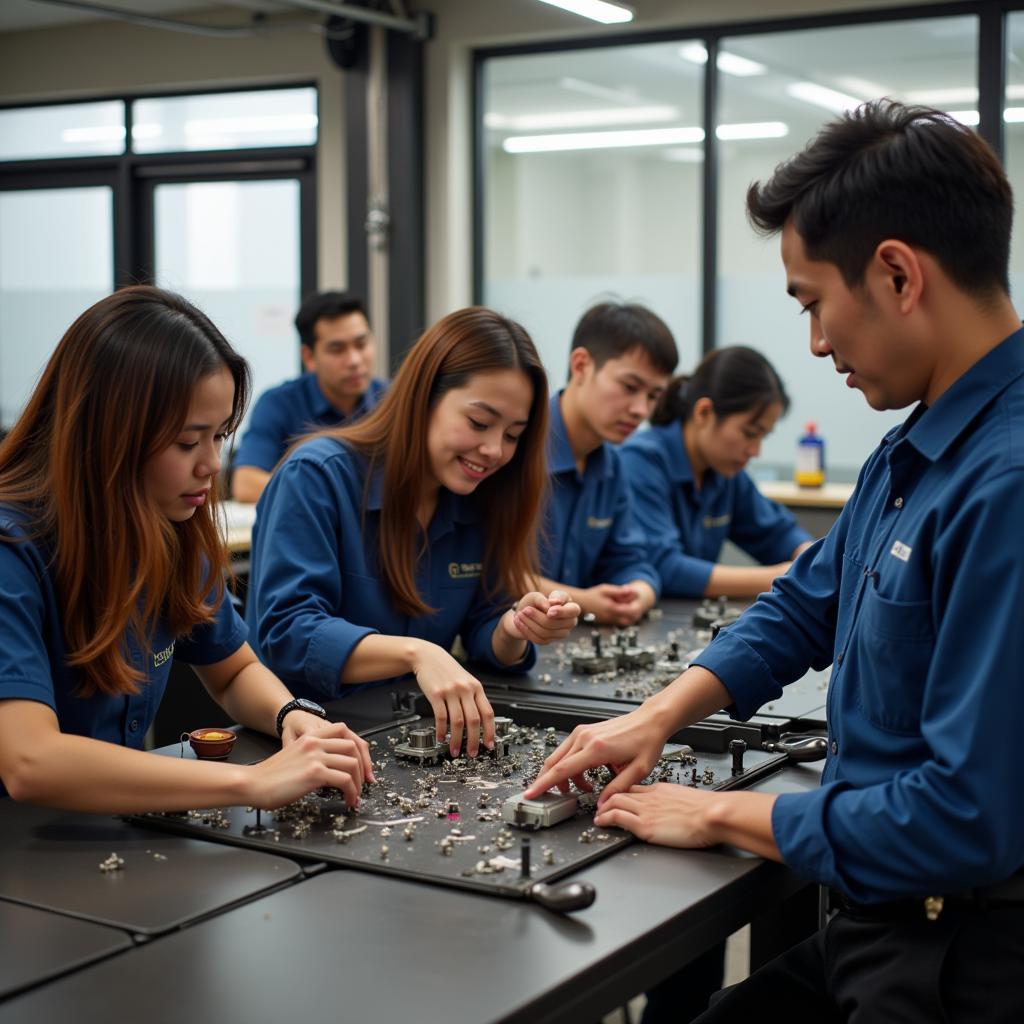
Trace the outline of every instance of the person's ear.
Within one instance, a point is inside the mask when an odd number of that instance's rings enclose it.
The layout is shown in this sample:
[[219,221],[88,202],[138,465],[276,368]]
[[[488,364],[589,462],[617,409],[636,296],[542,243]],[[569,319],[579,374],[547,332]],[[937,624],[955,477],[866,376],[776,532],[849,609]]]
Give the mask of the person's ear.
[[697,399],[692,408],[690,417],[698,427],[705,428],[713,424],[715,417],[715,412],[712,400],[707,395]]
[[313,349],[304,343],[300,347],[301,357],[304,368],[307,372],[314,372],[315,366]]
[[921,300],[925,281],[924,267],[917,251],[905,242],[894,239],[886,239],[877,246],[869,267],[869,275],[883,298],[891,301],[898,312],[905,314],[912,312]]
[[570,379],[571,383],[581,384],[594,365],[592,356],[585,348],[577,347],[570,354],[569,363]]

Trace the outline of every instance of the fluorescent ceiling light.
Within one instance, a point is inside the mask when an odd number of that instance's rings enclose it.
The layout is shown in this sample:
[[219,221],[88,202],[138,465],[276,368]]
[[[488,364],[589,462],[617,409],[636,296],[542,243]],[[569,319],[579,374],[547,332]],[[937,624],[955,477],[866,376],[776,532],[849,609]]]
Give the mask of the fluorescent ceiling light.
[[566,76],[559,79],[558,86],[563,89],[617,103],[636,103],[638,98],[634,90],[616,89],[572,77]]
[[652,107],[613,108],[512,115],[490,112],[484,115],[484,125],[493,129],[506,129],[519,132],[577,128],[602,127],[617,125],[646,124],[678,120],[680,113],[678,109],[670,106],[656,106]]
[[246,116],[202,119],[193,119],[185,122],[184,130],[185,136],[219,135],[269,131],[282,131],[314,128],[317,123],[317,116],[313,114],[283,114],[279,115]]
[[[716,57],[716,66],[721,72],[740,77],[747,77],[765,74],[768,70],[766,66],[757,62],[721,50]],[[682,58],[697,64],[706,64],[708,59],[708,53],[705,47],[699,43],[690,43],[679,48],[679,54]]]
[[160,137],[163,133],[163,128],[161,124],[157,123],[137,123],[132,125],[132,136],[133,140],[142,140],[156,138]]
[[875,82],[852,76],[841,76],[835,79],[835,84],[842,90],[866,100],[883,97],[892,94],[892,90]]
[[774,138],[780,138],[788,135],[789,130],[788,125],[782,122],[759,122],[751,123],[721,124],[716,129],[716,136],[721,140],[729,141],[738,140]]
[[602,132],[568,133],[555,135],[515,136],[507,138],[502,144],[503,150],[512,154],[619,148],[665,145],[677,145],[702,141],[704,137],[703,129],[696,127],[676,127],[678,128],[646,129]]
[[631,9],[616,3],[607,2],[607,0],[541,0],[539,1],[604,24],[623,23],[632,21],[635,13]]
[[1024,122],[1024,107],[1007,107],[1003,113],[1005,123],[1020,123]]
[[949,110],[947,115],[966,126],[977,126],[980,122],[980,116],[978,110]]
[[[702,142],[704,138],[703,128],[692,126],[671,128],[575,133],[508,137],[502,144],[503,151],[513,154],[657,146],[678,146]],[[754,123],[724,124],[717,127],[716,134],[719,139],[728,141],[785,137],[790,130],[784,122],[758,122]],[[670,156],[669,159],[691,159]]]
[[120,141],[125,138],[125,129],[123,125],[109,125],[64,129],[61,133],[61,138],[63,142],[71,144],[84,143]]
[[863,101],[853,96],[810,82],[794,82],[786,85],[786,92],[793,97],[818,106],[840,113],[853,109],[861,105]]
[[951,104],[968,103],[976,103],[978,99],[978,91],[976,87],[957,87],[953,88],[944,88],[917,90],[911,90],[905,94],[907,102],[939,107]]

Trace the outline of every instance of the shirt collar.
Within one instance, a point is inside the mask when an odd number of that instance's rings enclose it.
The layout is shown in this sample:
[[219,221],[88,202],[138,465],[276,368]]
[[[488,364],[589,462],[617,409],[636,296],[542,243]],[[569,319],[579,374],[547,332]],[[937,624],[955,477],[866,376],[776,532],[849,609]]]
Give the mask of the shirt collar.
[[337,411],[324,394],[320,388],[316,375],[311,372],[307,372],[302,375],[302,380],[309,406],[313,414],[318,420],[330,415],[339,416]]
[[952,384],[930,408],[919,406],[904,425],[886,438],[894,442],[905,440],[926,458],[933,462],[941,458],[949,448],[970,426],[977,416],[993,399],[1024,374],[1024,327],[1014,333],[988,353]]
[[[571,472],[577,472],[576,460],[572,450],[560,405],[560,399],[564,389],[551,396],[549,403],[549,418],[548,453],[549,472],[553,474]],[[614,477],[614,467],[605,450],[608,442],[602,442],[599,447],[588,455],[585,466],[585,472],[594,472],[607,477]]]
[[[454,523],[467,524],[479,522],[480,514],[475,495],[457,495],[442,487],[439,492],[437,507],[431,522],[429,533],[432,539],[436,534],[453,528]],[[366,507],[368,511],[379,512],[383,504],[383,493],[384,471],[381,465],[372,470],[367,488]],[[369,466],[368,460],[364,456],[354,453],[354,457],[358,459],[364,478]]]

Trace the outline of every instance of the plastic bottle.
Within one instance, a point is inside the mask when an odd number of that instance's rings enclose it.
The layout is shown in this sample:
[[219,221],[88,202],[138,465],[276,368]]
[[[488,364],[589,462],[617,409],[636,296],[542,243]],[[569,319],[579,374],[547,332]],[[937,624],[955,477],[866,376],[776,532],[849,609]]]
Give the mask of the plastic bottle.
[[806,433],[798,441],[796,464],[794,478],[798,486],[805,487],[821,487],[825,482],[825,462],[824,441],[817,433],[817,426],[815,422],[808,422],[805,427]]

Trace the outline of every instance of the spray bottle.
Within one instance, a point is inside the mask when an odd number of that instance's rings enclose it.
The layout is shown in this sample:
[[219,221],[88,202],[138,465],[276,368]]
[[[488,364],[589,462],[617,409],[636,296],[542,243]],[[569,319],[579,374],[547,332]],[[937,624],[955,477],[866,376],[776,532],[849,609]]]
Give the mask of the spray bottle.
[[817,426],[815,422],[808,422],[805,428],[806,432],[798,441],[796,464],[794,478],[798,485],[804,487],[821,487],[825,482],[825,464],[824,441],[817,433]]

